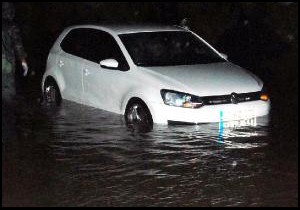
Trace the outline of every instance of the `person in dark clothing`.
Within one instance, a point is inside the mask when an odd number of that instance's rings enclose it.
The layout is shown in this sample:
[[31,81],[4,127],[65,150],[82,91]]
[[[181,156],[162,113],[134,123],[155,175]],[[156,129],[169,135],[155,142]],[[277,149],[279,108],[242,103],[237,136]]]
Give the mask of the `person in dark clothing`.
[[15,12],[13,4],[9,2],[2,2],[2,133],[3,131],[2,142],[4,137],[5,139],[10,133],[14,132],[15,116],[14,110],[16,90],[15,77],[16,62],[20,62],[24,70],[23,75],[26,76],[28,71],[28,68],[26,60],[26,54],[23,46],[19,28],[14,21]]

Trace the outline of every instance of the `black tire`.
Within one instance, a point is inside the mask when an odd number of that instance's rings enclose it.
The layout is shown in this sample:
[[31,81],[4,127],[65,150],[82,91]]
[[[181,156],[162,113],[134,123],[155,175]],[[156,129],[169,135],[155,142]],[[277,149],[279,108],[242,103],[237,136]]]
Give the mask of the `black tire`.
[[151,131],[153,128],[153,121],[152,116],[147,106],[141,101],[136,101],[129,103],[126,109],[125,114],[125,121],[127,125],[127,127],[131,129],[140,131],[145,132]]
[[60,105],[62,100],[61,96],[60,91],[57,84],[53,81],[48,81],[45,83],[44,90],[44,100],[46,104],[50,105],[54,105],[58,106]]

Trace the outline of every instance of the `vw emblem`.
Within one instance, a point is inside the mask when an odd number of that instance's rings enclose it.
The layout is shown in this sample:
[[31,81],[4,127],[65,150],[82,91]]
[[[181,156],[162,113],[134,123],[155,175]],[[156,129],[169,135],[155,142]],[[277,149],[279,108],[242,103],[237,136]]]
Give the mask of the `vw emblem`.
[[238,98],[238,94],[236,93],[232,93],[231,96],[231,100],[230,98],[231,102],[231,103],[236,104],[239,102]]

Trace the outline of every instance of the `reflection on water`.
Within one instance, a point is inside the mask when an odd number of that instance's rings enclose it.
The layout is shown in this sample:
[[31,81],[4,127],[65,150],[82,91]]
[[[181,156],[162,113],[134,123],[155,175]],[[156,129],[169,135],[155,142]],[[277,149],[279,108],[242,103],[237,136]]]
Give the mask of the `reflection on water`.
[[146,133],[131,132],[127,129],[122,116],[64,101],[63,106],[54,110],[46,107],[32,106],[30,110],[23,109],[21,124],[21,137],[13,142],[7,142],[2,149],[2,206],[9,206],[190,206],[298,206],[298,173],[296,168],[288,162],[284,166],[278,167],[284,161],[271,151],[269,144],[270,139],[268,119],[264,118],[259,119],[255,122],[256,126],[205,124],[194,126],[169,126],[155,125],[153,131]]

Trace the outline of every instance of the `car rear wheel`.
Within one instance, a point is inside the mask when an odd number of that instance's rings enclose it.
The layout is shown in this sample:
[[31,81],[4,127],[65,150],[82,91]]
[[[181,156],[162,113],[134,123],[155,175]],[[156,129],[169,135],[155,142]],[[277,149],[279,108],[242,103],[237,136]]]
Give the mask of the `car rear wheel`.
[[44,96],[45,102],[49,105],[60,105],[61,101],[61,95],[58,87],[56,83],[51,81],[47,82],[46,82],[44,90]]
[[153,126],[153,122],[151,114],[148,108],[144,103],[140,102],[133,102],[128,105],[126,110],[125,113],[125,120],[128,128],[135,130],[142,131],[146,132],[152,130]]

